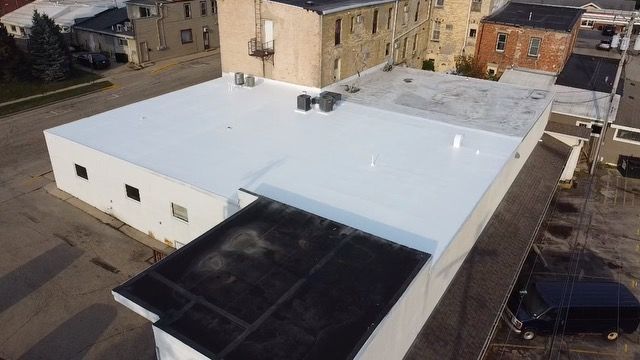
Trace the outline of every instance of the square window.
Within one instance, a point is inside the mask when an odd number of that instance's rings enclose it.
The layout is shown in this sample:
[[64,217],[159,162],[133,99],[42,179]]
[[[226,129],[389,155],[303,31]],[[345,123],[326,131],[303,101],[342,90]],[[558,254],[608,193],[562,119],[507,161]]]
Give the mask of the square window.
[[140,202],[140,194],[139,189],[134,187],[127,184],[125,184],[126,193],[127,197],[136,201]]
[[435,5],[436,6],[440,7],[444,6],[444,0],[436,0]]
[[193,41],[192,30],[190,29],[184,29],[186,30],[181,30],[181,43],[183,44],[192,43]]
[[177,218],[183,221],[188,222],[188,212],[186,208],[182,206],[173,203],[171,204],[172,208],[172,215]]
[[141,18],[150,17],[151,15],[150,9],[145,7],[139,7],[139,17]]
[[507,35],[506,33],[498,33],[496,45],[496,51],[500,52],[504,52],[506,47]]
[[471,38],[475,38],[477,35],[477,29],[471,28],[469,31],[469,37]]
[[88,175],[86,167],[76,164],[75,163],[75,168],[76,174],[77,176],[86,180],[88,180]]

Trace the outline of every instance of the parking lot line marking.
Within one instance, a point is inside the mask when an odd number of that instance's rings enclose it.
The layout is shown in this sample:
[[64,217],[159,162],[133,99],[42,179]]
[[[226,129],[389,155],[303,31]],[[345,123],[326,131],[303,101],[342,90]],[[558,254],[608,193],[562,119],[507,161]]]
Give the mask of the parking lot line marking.
[[599,355],[612,356],[616,357],[620,355],[619,353],[611,352],[603,352],[595,350],[579,349],[571,349],[570,347],[569,352],[571,352],[587,354]]

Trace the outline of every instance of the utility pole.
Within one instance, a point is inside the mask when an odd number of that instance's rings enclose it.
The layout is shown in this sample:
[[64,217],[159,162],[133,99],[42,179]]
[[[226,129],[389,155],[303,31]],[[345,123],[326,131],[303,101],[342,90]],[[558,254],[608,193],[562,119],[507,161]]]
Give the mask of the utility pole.
[[628,50],[631,45],[631,39],[632,31],[638,11],[634,11],[631,16],[629,23],[627,25],[626,33],[624,37],[620,39],[620,45],[622,47],[623,39],[627,38],[627,45],[622,54],[617,70],[615,78],[609,99],[609,106],[603,123],[601,132],[597,142],[594,159],[591,166],[590,173],[592,176],[595,172],[596,165],[599,161],[600,151],[608,126],[608,120],[613,108],[613,101],[618,87],[624,64],[626,60]]

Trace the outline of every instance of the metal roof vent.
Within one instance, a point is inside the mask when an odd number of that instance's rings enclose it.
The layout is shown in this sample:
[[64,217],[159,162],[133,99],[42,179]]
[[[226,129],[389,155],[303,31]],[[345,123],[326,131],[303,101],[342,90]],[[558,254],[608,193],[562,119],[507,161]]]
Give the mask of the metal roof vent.
[[251,75],[246,75],[244,79],[244,85],[247,87],[254,87],[255,85],[255,77]]
[[244,74],[241,72],[236,72],[234,76],[235,80],[235,85],[240,86],[244,84]]

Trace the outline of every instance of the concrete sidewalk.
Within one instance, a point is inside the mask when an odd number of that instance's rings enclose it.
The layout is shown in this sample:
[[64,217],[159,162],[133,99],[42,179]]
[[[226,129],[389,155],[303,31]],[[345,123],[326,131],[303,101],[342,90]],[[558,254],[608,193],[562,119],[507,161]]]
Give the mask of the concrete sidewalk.
[[120,220],[109,215],[71,195],[57,188],[55,182],[50,182],[44,186],[45,191],[51,195],[79,209],[95,218],[101,222],[121,232],[129,237],[150,248],[163,254],[167,255],[177,250],[149,236],[126,224]]

